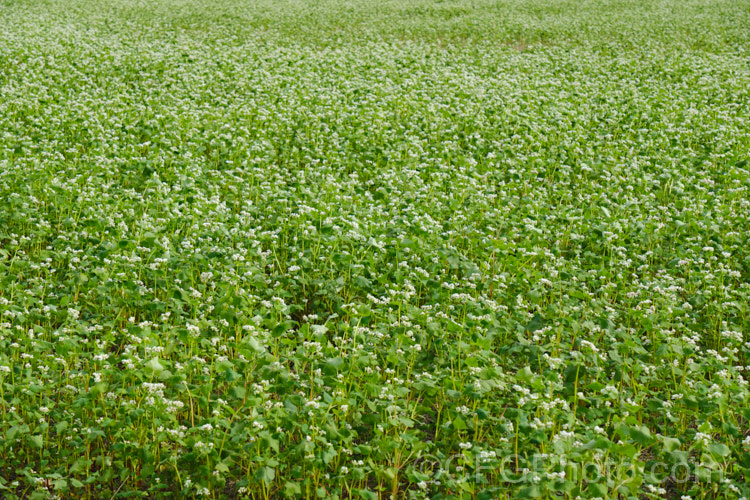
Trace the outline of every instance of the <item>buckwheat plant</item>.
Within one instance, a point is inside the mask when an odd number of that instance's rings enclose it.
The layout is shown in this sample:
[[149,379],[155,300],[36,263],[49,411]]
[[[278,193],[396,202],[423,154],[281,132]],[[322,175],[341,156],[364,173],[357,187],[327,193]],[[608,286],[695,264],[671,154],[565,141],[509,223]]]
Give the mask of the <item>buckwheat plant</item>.
[[750,499],[750,65],[750,0],[555,0],[158,0],[0,0],[0,498],[119,498],[480,500],[530,498],[589,499]]

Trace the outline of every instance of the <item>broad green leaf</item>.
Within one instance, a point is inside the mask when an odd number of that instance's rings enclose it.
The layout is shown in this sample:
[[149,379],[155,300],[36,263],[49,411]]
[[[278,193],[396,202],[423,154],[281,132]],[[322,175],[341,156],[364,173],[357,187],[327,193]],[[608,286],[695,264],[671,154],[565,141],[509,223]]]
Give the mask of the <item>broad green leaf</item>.
[[732,452],[725,444],[721,443],[710,443],[707,448],[710,453],[716,457],[726,457]]
[[681,443],[679,439],[667,437],[662,438],[663,450],[666,452],[672,452],[679,449],[681,445]]
[[459,431],[467,429],[467,426],[465,422],[462,417],[458,416],[456,417],[455,417],[452,423],[454,428]]
[[153,371],[153,372],[158,373],[162,372],[165,368],[164,367],[160,362],[158,358],[153,358],[147,362],[146,361],[145,366]]
[[648,427],[644,426],[634,426],[630,428],[630,435],[634,441],[642,446],[648,446],[653,443],[654,439]]

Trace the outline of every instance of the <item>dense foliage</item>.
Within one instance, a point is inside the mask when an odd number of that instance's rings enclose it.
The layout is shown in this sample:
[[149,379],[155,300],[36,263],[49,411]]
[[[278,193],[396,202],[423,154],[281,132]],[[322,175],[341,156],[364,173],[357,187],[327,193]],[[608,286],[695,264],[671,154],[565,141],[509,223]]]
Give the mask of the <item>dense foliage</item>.
[[749,497],[750,223],[750,4],[747,0],[627,1],[463,0],[253,1],[4,1],[0,1],[0,495],[4,498],[247,498],[260,499],[733,498]]

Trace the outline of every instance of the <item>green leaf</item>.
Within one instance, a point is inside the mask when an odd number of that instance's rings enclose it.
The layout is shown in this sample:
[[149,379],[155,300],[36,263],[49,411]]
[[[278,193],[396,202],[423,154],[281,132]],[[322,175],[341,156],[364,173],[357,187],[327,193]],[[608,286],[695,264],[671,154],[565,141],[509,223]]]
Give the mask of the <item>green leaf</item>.
[[216,365],[216,370],[219,372],[225,372],[234,368],[234,365],[228,360],[221,360],[223,361],[219,361]]
[[525,330],[530,332],[534,332],[544,327],[544,322],[540,315],[536,314],[529,323],[525,326]]
[[322,454],[323,462],[326,464],[330,464],[336,457],[338,453],[337,452],[334,448],[335,447],[328,447],[327,449],[323,451],[323,456]]
[[7,441],[13,441],[20,434],[24,434],[30,431],[28,425],[24,425],[18,426],[18,425],[10,427],[6,432],[5,437]]
[[145,363],[145,366],[151,370],[156,373],[158,373],[162,372],[165,368],[160,362],[158,358],[153,358]]
[[80,456],[73,464],[68,471],[73,474],[81,473],[89,470],[92,463],[90,459],[88,460]]
[[289,414],[293,415],[298,413],[299,411],[298,407],[292,402],[291,398],[287,398],[284,402],[284,407]]
[[250,337],[247,341],[247,343],[256,353],[260,354],[265,352],[266,350],[264,346],[255,338]]
[[666,452],[672,452],[680,448],[681,443],[679,439],[667,437],[662,438],[663,450]]
[[260,480],[264,482],[266,486],[270,485],[273,481],[275,477],[275,469],[268,467],[262,467],[256,471],[255,475],[256,479]]
[[459,431],[467,429],[467,426],[464,420],[459,416],[458,416],[452,421],[454,429],[459,430]]
[[379,498],[377,494],[369,490],[365,489],[361,489],[357,491],[359,495],[363,500],[378,500],[378,497]]
[[398,420],[401,424],[408,428],[410,428],[414,426],[414,421],[408,418],[404,417],[399,417]]
[[42,435],[33,435],[28,437],[28,442],[31,447],[37,449],[42,449],[44,445],[44,440]]
[[710,443],[707,448],[710,453],[715,457],[725,457],[729,455],[731,451],[725,444],[721,443]]
[[648,446],[654,442],[654,439],[648,427],[643,426],[630,427],[630,433],[631,437],[634,441],[642,446]]
[[355,449],[356,452],[361,454],[365,456],[368,456],[372,454],[373,449],[371,446],[363,445],[358,445]]
[[[285,323],[281,323],[272,329],[272,335],[274,338],[278,338],[282,336],[287,330],[289,326]],[[280,307],[276,301],[275,306],[276,308]]]
[[517,498],[538,498],[542,496],[542,492],[538,486],[534,485],[528,487],[522,488],[518,493]]
[[534,378],[534,374],[529,366],[525,366],[525,367],[517,372],[516,376],[519,380],[527,383],[531,383]]
[[270,432],[266,430],[260,433],[261,441],[263,445],[274,450],[277,454],[279,451],[279,442],[272,436]]
[[294,482],[286,482],[284,488],[284,492],[287,497],[295,497],[301,495],[301,487],[298,483]]
[[234,398],[239,399],[244,399],[246,395],[246,391],[244,387],[239,386],[235,386],[230,389],[230,393]]
[[588,490],[589,494],[595,497],[606,497],[608,490],[606,485],[598,483],[590,483],[588,486]]
[[90,391],[89,391],[92,396],[95,397],[103,393],[108,389],[108,385],[105,383],[99,383],[91,387]]
[[341,357],[336,357],[327,360],[323,368],[324,372],[328,374],[332,375],[338,372],[340,368],[345,363]]

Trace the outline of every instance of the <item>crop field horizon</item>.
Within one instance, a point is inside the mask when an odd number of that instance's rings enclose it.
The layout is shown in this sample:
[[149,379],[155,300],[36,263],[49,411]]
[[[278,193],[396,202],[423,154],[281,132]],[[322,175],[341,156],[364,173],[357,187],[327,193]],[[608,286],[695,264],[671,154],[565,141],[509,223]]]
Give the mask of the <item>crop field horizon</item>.
[[750,491],[750,0],[641,0],[215,0],[0,0],[0,499],[244,499],[479,500],[512,499],[746,499]]

